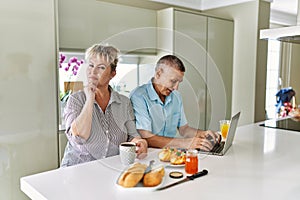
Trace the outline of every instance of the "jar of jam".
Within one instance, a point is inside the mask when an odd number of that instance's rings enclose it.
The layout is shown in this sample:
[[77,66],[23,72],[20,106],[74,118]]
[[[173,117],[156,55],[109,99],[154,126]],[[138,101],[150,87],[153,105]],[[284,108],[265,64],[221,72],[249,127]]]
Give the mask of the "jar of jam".
[[187,149],[186,156],[185,169],[186,173],[190,174],[194,174],[198,172],[198,151],[195,149],[189,149],[188,151]]

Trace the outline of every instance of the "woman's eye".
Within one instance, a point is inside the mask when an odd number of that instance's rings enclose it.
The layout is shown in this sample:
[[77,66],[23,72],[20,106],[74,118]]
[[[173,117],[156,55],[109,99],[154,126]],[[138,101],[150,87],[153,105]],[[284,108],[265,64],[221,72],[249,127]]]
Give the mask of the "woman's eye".
[[95,65],[89,64],[89,67],[93,68],[94,66]]
[[107,68],[103,65],[100,65],[98,68],[102,70],[105,70]]

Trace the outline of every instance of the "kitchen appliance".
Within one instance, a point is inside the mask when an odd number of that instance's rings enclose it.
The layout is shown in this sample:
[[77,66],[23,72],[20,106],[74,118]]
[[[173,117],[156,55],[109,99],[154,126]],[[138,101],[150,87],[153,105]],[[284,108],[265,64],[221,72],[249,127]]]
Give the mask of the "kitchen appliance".
[[299,0],[298,1],[297,19],[297,23],[296,26],[282,27],[283,28],[264,29],[260,30],[260,39],[271,39],[278,40],[284,42],[295,43],[300,44],[300,5]]
[[262,126],[272,128],[282,129],[296,131],[300,131],[300,121],[298,121],[292,118],[285,118],[281,120],[271,120],[267,121],[259,125]]

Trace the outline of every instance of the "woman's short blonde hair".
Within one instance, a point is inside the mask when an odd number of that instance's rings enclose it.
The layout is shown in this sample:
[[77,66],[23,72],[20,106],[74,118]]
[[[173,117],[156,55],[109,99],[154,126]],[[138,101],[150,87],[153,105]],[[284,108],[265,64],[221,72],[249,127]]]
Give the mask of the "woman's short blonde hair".
[[117,66],[118,60],[118,56],[119,50],[112,46],[98,44],[94,44],[94,45],[87,49],[85,53],[85,57],[86,61],[88,61],[92,58],[91,57],[95,56],[98,58],[103,57],[109,64],[110,62],[111,70],[114,71],[115,71]]

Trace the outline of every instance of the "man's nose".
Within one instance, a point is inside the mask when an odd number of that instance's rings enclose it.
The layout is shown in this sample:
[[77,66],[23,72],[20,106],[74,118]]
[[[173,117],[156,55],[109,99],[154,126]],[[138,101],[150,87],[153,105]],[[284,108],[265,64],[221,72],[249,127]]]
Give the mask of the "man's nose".
[[179,82],[176,82],[173,88],[174,90],[178,90],[179,86]]

